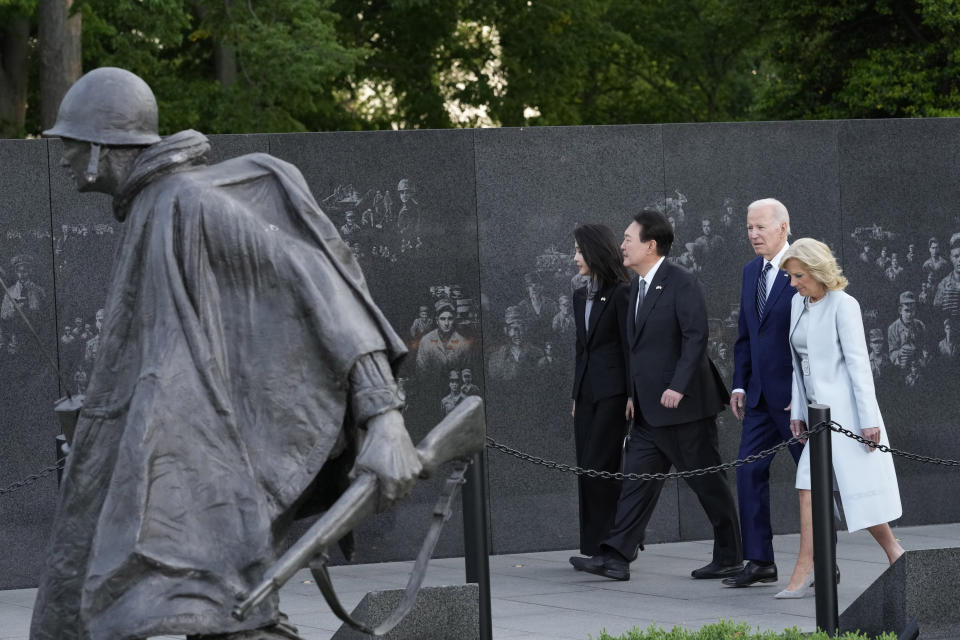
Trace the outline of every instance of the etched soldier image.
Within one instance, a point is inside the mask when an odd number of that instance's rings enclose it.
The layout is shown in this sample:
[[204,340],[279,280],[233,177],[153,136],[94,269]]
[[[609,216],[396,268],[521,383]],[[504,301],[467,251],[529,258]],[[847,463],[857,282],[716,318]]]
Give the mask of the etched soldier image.
[[561,340],[572,337],[576,332],[575,321],[572,312],[571,298],[565,294],[558,297],[558,311],[554,316],[552,322],[552,330],[558,336],[556,340]]
[[90,365],[95,359],[99,348],[100,334],[102,328],[104,316],[104,309],[97,309],[95,316],[95,321],[96,333],[86,341],[84,353],[84,362]]
[[544,355],[544,351],[526,342],[524,315],[517,306],[511,306],[506,309],[504,320],[504,333],[507,338],[507,342],[496,348],[491,352],[488,362],[490,377],[498,381],[512,381],[526,376],[534,372],[540,360]]
[[715,349],[715,358],[713,358],[714,363],[721,375],[724,381],[729,384],[732,379],[734,368],[734,363],[730,353],[730,350],[725,341],[717,341]]
[[448,376],[448,394],[441,398],[441,417],[445,416],[451,412],[466,396],[462,391],[460,373],[456,370],[450,370]]
[[911,365],[922,366],[926,361],[928,354],[926,343],[926,328],[923,322],[916,318],[916,299],[914,293],[906,290],[899,295],[899,317],[889,325],[887,334],[888,350],[891,362],[902,369],[910,369]]
[[733,198],[724,197],[720,220],[720,226],[719,233],[728,239],[741,235],[739,230],[736,225],[735,204]]
[[404,178],[398,182],[397,190],[401,204],[397,217],[397,222],[398,228],[401,234],[412,234],[416,235],[420,230],[421,218],[420,206],[415,197],[416,191],[415,186],[411,180]]
[[882,330],[878,328],[872,328],[869,332],[868,340],[869,348],[869,361],[874,379],[879,381],[885,378],[887,372],[891,365],[889,355],[885,348]]
[[462,285],[453,283],[450,287],[450,298],[456,309],[456,326],[458,331],[468,338],[472,338],[479,334],[479,323],[480,317],[473,298],[465,296]]
[[884,272],[886,279],[892,282],[896,282],[903,272],[903,267],[900,265],[898,255],[897,253],[892,253],[887,267]]
[[693,273],[697,273],[701,270],[699,264],[697,257],[702,251],[702,246],[694,242],[688,242],[684,244],[684,251],[674,261]]
[[541,277],[537,271],[524,273],[524,284],[528,296],[515,306],[523,318],[525,327],[532,336],[546,338],[552,330],[552,322],[558,311],[557,303],[544,295]]
[[10,262],[14,276],[13,284],[6,280],[7,288],[0,303],[0,319],[7,320],[17,314],[17,307],[29,315],[35,315],[39,313],[46,298],[46,291],[35,283],[32,274],[36,259],[32,254],[20,254],[12,258]]
[[932,236],[928,241],[929,258],[923,262],[922,269],[926,272],[932,273],[934,282],[939,282],[942,277],[945,276],[950,267],[949,262],[939,254],[940,249],[938,240]]
[[870,264],[872,261],[872,257],[870,254],[870,244],[864,244],[861,251],[859,255],[859,260],[866,264]]
[[918,304],[927,309],[932,309],[935,296],[937,283],[934,282],[934,272],[924,271],[925,276],[921,286],[920,292],[918,296]]
[[2,300],[0,300],[0,349],[10,354],[19,353],[27,335],[27,329],[19,316],[21,312],[32,322],[39,321],[47,298],[46,291],[34,281],[33,270],[36,260],[32,254],[24,253],[14,256],[10,261],[10,273],[0,272],[7,289],[2,292]]
[[543,345],[543,356],[538,360],[537,365],[538,368],[549,375],[549,372],[556,370],[560,368],[560,363],[554,348],[554,343],[551,341],[546,341]]
[[353,210],[345,212],[345,222],[340,228],[340,232],[345,241],[353,234],[360,231],[361,227],[356,222],[356,214]]
[[901,263],[903,270],[903,276],[908,282],[913,283],[921,281],[923,277],[921,263],[916,253],[914,243],[909,243]]
[[423,375],[436,376],[437,372],[447,372],[454,368],[459,368],[467,359],[470,345],[469,341],[455,329],[456,309],[449,299],[441,299],[436,302],[434,307],[436,328],[425,334],[419,342],[416,358],[417,368]]
[[934,297],[933,306],[944,315],[954,320],[960,320],[960,233],[954,233],[950,241],[950,261],[953,269],[938,283]]
[[941,357],[948,358],[952,358],[956,356],[960,347],[953,339],[952,334],[952,324],[950,318],[944,318],[943,323],[944,338],[938,342],[938,352]]
[[880,249],[880,253],[874,262],[876,266],[880,268],[881,270],[885,270],[889,264],[890,260],[886,246],[884,246]]
[[411,325],[409,332],[411,338],[416,340],[433,329],[433,319],[429,314],[429,307],[422,305],[418,307],[418,314]]
[[713,233],[710,219],[705,218],[701,220],[701,235],[696,238],[696,242],[704,247],[704,252],[708,259],[723,247],[723,238]]
[[460,391],[465,396],[478,396],[482,395],[479,386],[473,383],[473,376],[471,368],[464,368],[461,373],[462,384]]

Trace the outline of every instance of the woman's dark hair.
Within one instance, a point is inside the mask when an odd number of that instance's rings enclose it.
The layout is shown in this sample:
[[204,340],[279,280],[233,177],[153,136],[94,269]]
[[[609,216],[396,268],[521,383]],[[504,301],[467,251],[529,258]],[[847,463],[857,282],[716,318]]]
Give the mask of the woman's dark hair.
[[601,224],[586,224],[577,227],[574,231],[575,241],[592,275],[596,278],[600,289],[604,289],[617,283],[629,281],[629,273],[623,265],[623,259],[615,236],[611,229]]

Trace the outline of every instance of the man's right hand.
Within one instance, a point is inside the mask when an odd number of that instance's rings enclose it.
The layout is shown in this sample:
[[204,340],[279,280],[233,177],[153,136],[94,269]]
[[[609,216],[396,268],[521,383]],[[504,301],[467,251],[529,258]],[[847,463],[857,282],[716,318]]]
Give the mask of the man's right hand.
[[730,408],[739,421],[743,420],[745,412],[745,393],[741,392],[734,392],[730,398]]

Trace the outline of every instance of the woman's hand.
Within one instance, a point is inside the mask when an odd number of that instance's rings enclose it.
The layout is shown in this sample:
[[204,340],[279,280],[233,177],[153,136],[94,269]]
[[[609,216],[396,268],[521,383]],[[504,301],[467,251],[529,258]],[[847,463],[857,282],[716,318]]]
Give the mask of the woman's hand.
[[[801,420],[790,420],[790,429],[793,436],[797,437],[805,431],[806,431],[806,425],[805,421]],[[806,437],[798,441],[803,445],[806,441]]]
[[634,417],[634,405],[632,397],[627,399],[625,411],[625,416],[626,420],[632,420]]
[[[861,432],[862,437],[875,443],[879,444],[880,440],[880,428],[863,428]],[[863,445],[867,448],[868,452],[873,452],[877,450],[874,447],[870,445]]]

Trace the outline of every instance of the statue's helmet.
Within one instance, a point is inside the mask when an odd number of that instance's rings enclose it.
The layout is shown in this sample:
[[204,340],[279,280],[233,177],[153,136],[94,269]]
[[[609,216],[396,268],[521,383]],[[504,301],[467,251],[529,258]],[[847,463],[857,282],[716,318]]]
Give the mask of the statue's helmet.
[[93,70],[82,76],[67,92],[60,105],[56,122],[52,128],[42,132],[46,136],[62,137],[104,145],[118,146],[127,145],[136,146],[153,144],[160,140],[158,133],[158,108],[152,90],[140,77],[126,70],[113,67],[101,67]]

